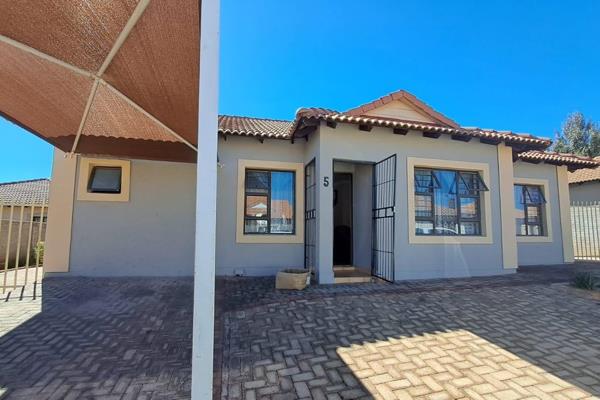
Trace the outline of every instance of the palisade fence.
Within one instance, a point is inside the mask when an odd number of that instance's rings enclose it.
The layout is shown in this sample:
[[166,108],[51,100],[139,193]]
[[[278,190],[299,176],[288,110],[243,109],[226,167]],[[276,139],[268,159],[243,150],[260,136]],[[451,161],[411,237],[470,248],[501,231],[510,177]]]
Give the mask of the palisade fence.
[[580,260],[600,261],[600,201],[589,201],[585,202],[571,202],[571,217],[573,240],[575,259]]
[[0,290],[5,293],[7,289],[14,289],[24,286],[28,283],[40,282],[42,276],[41,268],[43,264],[44,244],[46,229],[47,204],[0,204]]

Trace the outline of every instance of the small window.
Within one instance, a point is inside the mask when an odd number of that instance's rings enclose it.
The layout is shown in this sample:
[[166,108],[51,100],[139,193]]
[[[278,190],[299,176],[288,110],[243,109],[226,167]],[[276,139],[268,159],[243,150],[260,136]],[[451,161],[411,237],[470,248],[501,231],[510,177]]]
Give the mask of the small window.
[[122,171],[121,167],[93,166],[88,185],[88,193],[102,193],[117,194],[121,193],[121,179]]
[[542,186],[524,185],[515,185],[514,190],[516,213],[516,224],[517,236],[545,236],[544,217],[544,206],[546,202]]
[[244,219],[244,234],[295,234],[295,173],[291,171],[280,171],[252,170],[248,169],[245,173],[245,196]]
[[489,190],[477,172],[429,169],[415,169],[415,230],[416,235],[459,236],[482,236],[481,215],[481,192]]

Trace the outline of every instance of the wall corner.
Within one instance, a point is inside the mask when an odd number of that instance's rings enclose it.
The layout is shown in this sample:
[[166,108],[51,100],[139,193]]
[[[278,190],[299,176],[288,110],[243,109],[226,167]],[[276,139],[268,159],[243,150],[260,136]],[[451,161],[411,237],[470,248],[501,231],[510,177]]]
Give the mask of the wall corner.
[[563,250],[563,258],[565,263],[570,263],[574,262],[574,252],[572,232],[570,205],[570,198],[568,178],[568,170],[566,166],[556,166],[559,201],[561,234]]
[[44,273],[68,272],[70,265],[70,255],[72,226],[75,190],[75,184],[77,161],[78,157],[69,155],[55,148],[53,159],[52,175],[49,193],[48,218],[46,234],[44,262]]
[[501,237],[503,265],[503,269],[514,269],[518,267],[517,240],[515,222],[514,188],[514,173],[512,153],[512,148],[507,146],[503,142],[497,146],[498,152],[499,188],[500,202],[501,224],[502,233]]

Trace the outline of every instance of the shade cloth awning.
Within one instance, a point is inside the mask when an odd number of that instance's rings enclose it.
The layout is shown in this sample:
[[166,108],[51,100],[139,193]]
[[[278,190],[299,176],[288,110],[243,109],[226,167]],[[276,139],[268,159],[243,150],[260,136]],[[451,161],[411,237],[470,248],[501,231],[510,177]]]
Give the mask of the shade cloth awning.
[[0,2],[0,114],[67,152],[148,159],[194,162],[196,158],[198,116],[199,31],[199,0],[117,0],[108,2],[104,0],[25,0]]

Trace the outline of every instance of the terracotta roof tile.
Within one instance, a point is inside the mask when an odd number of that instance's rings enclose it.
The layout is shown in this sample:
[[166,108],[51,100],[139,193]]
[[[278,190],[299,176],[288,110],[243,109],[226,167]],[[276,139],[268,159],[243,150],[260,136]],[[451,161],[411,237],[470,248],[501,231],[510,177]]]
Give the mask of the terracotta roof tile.
[[48,196],[50,180],[48,179],[35,179],[37,180],[32,180],[4,183],[0,183],[0,204],[9,205],[39,205],[48,203]]
[[291,139],[291,134],[290,130],[292,125],[291,121],[245,117],[221,115],[219,118],[219,133],[228,135],[251,136],[266,138]]
[[584,157],[573,154],[544,151],[529,151],[518,154],[518,159],[529,162],[545,162],[560,165],[564,165],[568,166],[570,170],[593,167],[600,165],[600,161],[594,159],[589,157]]
[[[575,171],[569,173],[569,183],[571,184],[588,182],[595,181],[600,181],[600,166],[595,168],[587,168],[579,169]],[[594,160],[600,163],[600,156],[594,158]]]

